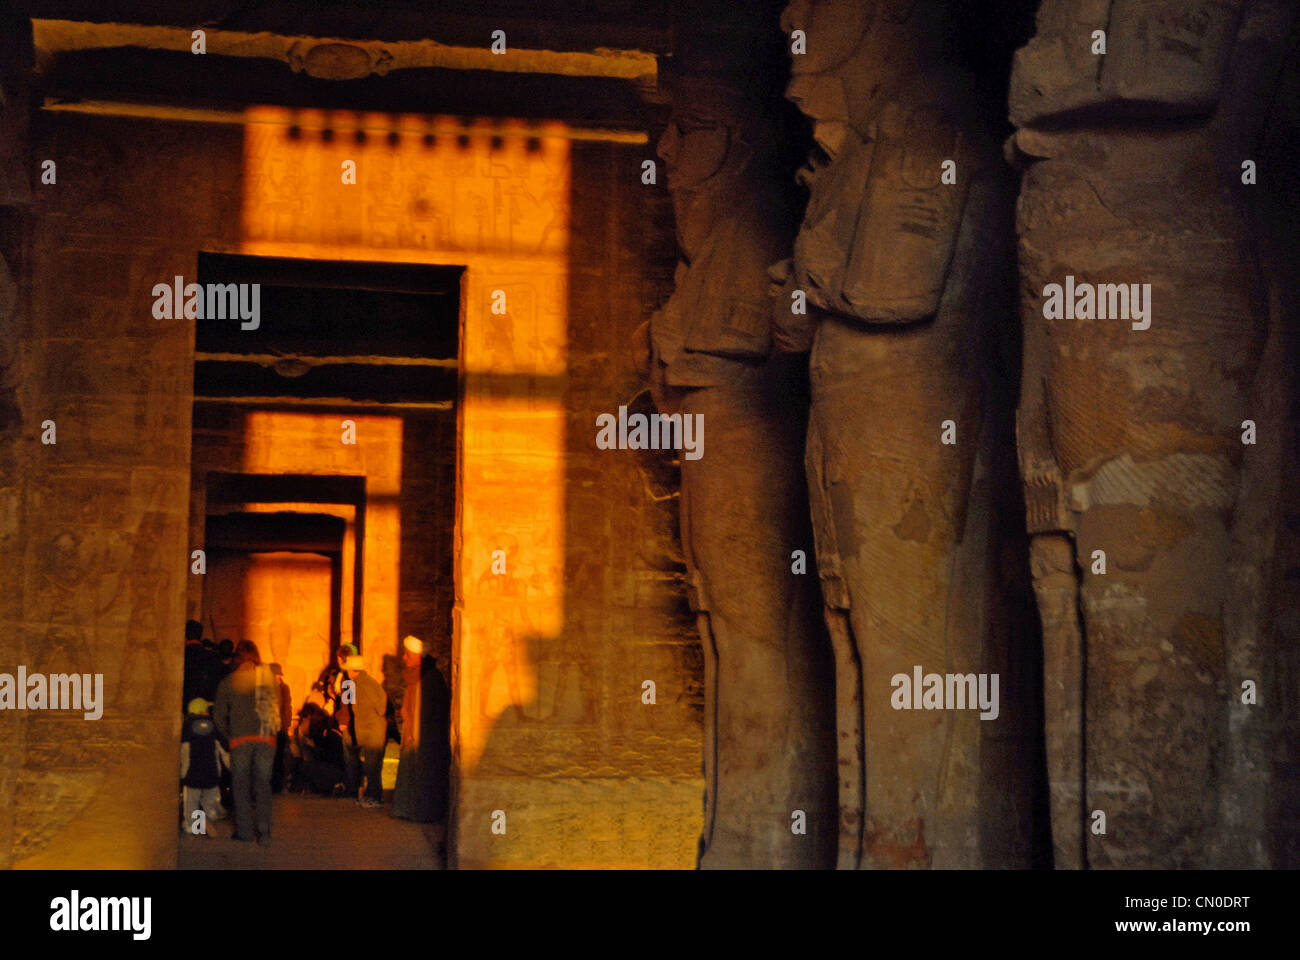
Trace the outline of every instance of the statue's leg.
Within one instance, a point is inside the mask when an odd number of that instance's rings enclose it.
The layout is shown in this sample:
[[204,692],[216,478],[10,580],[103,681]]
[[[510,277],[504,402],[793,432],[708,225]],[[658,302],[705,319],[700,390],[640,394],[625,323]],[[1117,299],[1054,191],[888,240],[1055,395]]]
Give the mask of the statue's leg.
[[[1079,553],[1084,569],[1080,595],[1085,633],[1085,670],[1087,861],[1091,866],[1192,868],[1206,865],[1207,845],[1213,834],[1216,802],[1215,772],[1223,746],[1225,724],[1222,572],[1227,560],[1228,532],[1218,511],[1179,508],[1159,501],[1151,504],[1119,503],[1093,505],[1080,518]],[[1139,466],[1123,458],[1106,462],[1092,488],[1132,489],[1172,479],[1178,461],[1158,460]],[[1091,572],[1097,550],[1106,553],[1106,574]],[[1094,810],[1105,815],[1105,833],[1101,832]],[[1225,478],[1231,475],[1225,462],[1214,472]]]
[[824,612],[834,659],[835,685],[835,711],[838,782],[838,869],[857,869],[860,861],[865,798],[864,783],[862,688],[861,660],[849,617],[847,592],[841,576],[842,565],[835,542],[835,529],[825,481],[824,454],[819,420],[814,413],[809,423],[806,462],[817,557],[825,603]]
[[701,867],[829,867],[834,831],[834,778],[832,754],[829,654],[819,615],[815,572],[793,573],[791,552],[811,549],[805,483],[798,456],[802,422],[791,414],[779,374],[784,361],[774,361],[751,381],[688,391],[682,407],[684,416],[704,415],[704,457],[682,461],[684,530],[700,607],[717,660],[705,682],[713,736],[705,754],[715,758],[707,777],[712,785],[711,828]]
[[701,858],[711,845],[717,804],[718,779],[717,730],[718,691],[717,682],[717,651],[708,614],[701,610],[696,616],[701,639],[704,673],[705,707],[703,730],[705,795],[705,812],[699,851]]
[[[978,378],[970,378],[960,351],[970,347],[941,325],[924,325],[904,330],[868,330],[829,318],[820,323],[812,358],[813,414],[823,451],[824,473],[821,482],[851,603],[848,616],[861,660],[866,809],[861,862],[866,867],[978,866],[979,710],[894,709],[892,678],[901,674],[912,684],[914,672],[977,674],[984,670],[983,608],[966,565],[988,562],[985,557],[964,558],[960,546],[980,431]],[[945,421],[953,421],[955,444],[944,444]]]
[[1086,811],[1082,808],[1083,756],[1083,639],[1080,627],[1078,578],[1075,565],[1074,546],[1066,532],[1036,534],[1030,541],[1031,572],[1042,625],[1044,656],[1044,708],[1054,863],[1057,869],[1079,869],[1083,867]]

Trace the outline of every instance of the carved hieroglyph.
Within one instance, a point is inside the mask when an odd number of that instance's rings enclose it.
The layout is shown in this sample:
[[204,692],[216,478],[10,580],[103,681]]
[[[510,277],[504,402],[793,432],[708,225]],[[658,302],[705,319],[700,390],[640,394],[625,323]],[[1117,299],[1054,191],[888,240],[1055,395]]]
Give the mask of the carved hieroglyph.
[[[992,862],[980,838],[980,785],[1001,778],[1009,791],[1024,787],[1009,770],[990,772],[987,745],[997,725],[1019,723],[1018,705],[1003,686],[1000,717],[981,721],[976,710],[898,710],[891,703],[891,678],[900,673],[997,673],[1004,656],[985,621],[992,551],[990,417],[996,414],[981,383],[981,352],[988,321],[981,304],[990,278],[997,275],[1000,211],[1010,203],[997,182],[995,150],[978,122],[970,77],[942,63],[940,43],[945,24],[940,5],[922,2],[792,2],[781,21],[792,40],[792,77],[787,95],[813,122],[817,147],[804,176],[811,194],[792,260],[772,272],[784,286],[774,307],[782,347],[811,348],[812,406],[806,454],[819,568],[835,655],[839,757],[840,867],[959,867]],[[794,310],[799,290],[811,306],[806,316]],[[799,52],[797,29],[803,31],[807,50]],[[944,183],[945,160],[955,177]]]
[[704,417],[704,456],[682,460],[682,541],[705,652],[705,750],[706,810],[700,864],[704,868],[829,866],[834,833],[834,782],[828,645],[817,614],[817,586],[810,564],[795,572],[793,551],[812,552],[799,450],[805,412],[797,405],[797,363],[781,354],[773,356],[765,267],[788,249],[793,223],[779,182],[769,173],[762,116],[754,103],[720,80],[700,77],[678,82],[671,121],[658,147],[667,169],[682,257],[672,298],[651,319],[653,393],[661,411]]
[[[1276,388],[1260,361],[1277,332],[1248,212],[1242,165],[1258,145],[1257,131],[1294,13],[1282,2],[1046,0],[1038,12],[1038,33],[1016,56],[1010,99],[1015,151],[1026,164],[1017,217],[1025,341],[1019,433],[1035,584],[1044,630],[1048,760],[1056,865],[1146,867],[1266,866],[1267,708],[1241,704],[1242,679],[1267,684],[1274,673],[1254,633],[1260,584],[1267,575],[1271,538],[1241,537],[1253,503],[1267,510],[1276,495],[1245,487],[1254,459],[1272,456],[1284,429],[1256,413],[1257,398]],[[1150,284],[1149,316],[1135,328],[1129,317],[1046,316],[1043,288],[1069,276],[1079,284]],[[1243,444],[1243,420],[1260,416],[1260,445]],[[1096,30],[1106,31],[1106,53],[1092,52]]]

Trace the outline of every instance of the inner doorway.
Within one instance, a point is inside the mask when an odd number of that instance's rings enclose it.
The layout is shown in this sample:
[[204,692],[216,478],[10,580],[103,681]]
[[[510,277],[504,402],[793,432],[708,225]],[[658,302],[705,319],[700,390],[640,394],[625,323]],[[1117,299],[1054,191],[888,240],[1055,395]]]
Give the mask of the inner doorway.
[[[294,773],[305,706],[323,699],[313,687],[347,653],[359,658],[359,668],[379,683],[388,702],[387,749],[382,774],[385,815],[393,800],[401,763],[435,763],[436,774],[407,780],[447,796],[449,722],[417,724],[440,748],[417,755],[400,743],[412,705],[407,682],[435,666],[449,692],[456,476],[460,268],[362,262],[330,262],[200,253],[197,274],[200,283],[257,283],[261,292],[258,329],[242,331],[238,320],[197,320],[192,455],[191,537],[205,555],[205,575],[191,578],[187,607],[208,640],[252,641],[265,664],[275,664],[292,704],[283,739],[286,794],[276,801],[290,823],[329,822],[335,849],[325,855],[317,841],[303,842],[302,859],[287,864],[308,868],[366,844],[374,824],[304,801],[314,790]],[[414,672],[403,639],[418,637],[428,658]],[[325,708],[338,727],[338,682],[326,681]],[[419,829],[436,843],[446,829],[420,815]],[[344,790],[354,788],[355,769],[341,777]]]
[[213,639],[239,638],[253,640],[268,661],[279,664],[293,704],[302,704],[323,665],[334,660],[340,643],[343,549],[347,525],[343,518],[318,513],[209,513],[206,526],[208,568],[202,622]]

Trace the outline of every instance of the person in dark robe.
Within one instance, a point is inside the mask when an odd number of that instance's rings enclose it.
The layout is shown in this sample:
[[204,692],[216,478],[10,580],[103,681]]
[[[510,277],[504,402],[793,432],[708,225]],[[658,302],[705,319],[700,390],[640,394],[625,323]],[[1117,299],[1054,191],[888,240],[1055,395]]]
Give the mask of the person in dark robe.
[[[227,638],[222,640],[210,654],[210,673],[206,682],[211,690],[211,700],[215,702],[217,689],[221,681],[227,677],[236,667],[234,655],[235,645],[233,640]],[[234,801],[231,769],[228,765],[222,769],[220,787],[220,797],[222,805],[228,810],[234,808]]]
[[417,637],[407,637],[403,643],[403,663],[405,686],[402,702],[401,751],[391,814],[395,817],[421,822],[442,822],[446,820],[448,795],[450,692],[435,658],[424,653],[425,646]]
[[238,665],[235,659],[235,642],[229,638],[221,639],[217,649],[218,655],[218,663],[217,667],[218,681],[229,675]]

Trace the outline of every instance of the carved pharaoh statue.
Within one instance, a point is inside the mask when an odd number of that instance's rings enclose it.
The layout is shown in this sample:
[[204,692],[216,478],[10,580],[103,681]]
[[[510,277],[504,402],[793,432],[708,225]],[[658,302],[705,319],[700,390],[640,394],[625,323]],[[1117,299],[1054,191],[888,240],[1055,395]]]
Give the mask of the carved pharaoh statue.
[[[1261,134],[1296,11],[1285,0],[1043,0],[1034,38],[1017,53],[1011,85],[1012,155],[1025,167],[1017,223],[1023,298],[1024,370],[1018,428],[1035,585],[1044,631],[1048,764],[1056,866],[1156,867],[1267,866],[1272,750],[1268,728],[1283,697],[1269,648],[1269,569],[1280,484],[1288,371],[1280,353],[1280,286],[1252,200],[1269,196],[1245,166],[1266,168]],[[1106,298],[1054,310],[1044,304],[1051,283]],[[1273,164],[1269,175],[1275,185],[1290,177],[1293,155]],[[1244,703],[1244,681],[1260,685],[1259,706]],[[1139,315],[1132,297],[1148,283],[1149,295]],[[1257,420],[1258,443],[1245,426]]]
[[718,76],[679,77],[673,85],[673,111],[657,150],[665,165],[681,254],[674,293],[650,321],[652,393],[661,412],[703,417],[703,457],[681,461],[681,538],[704,650],[706,811],[700,861],[701,868],[824,867],[834,862],[834,758],[829,647],[819,617],[815,571],[794,552],[811,553],[806,487],[799,455],[807,408],[800,408],[800,363],[773,351],[766,266],[789,249],[795,217],[785,197],[790,188],[772,168],[771,129],[755,98]]
[[[943,3],[925,0],[800,0],[786,7],[781,26],[791,38],[792,77],[786,95],[813,121],[814,153],[802,175],[811,193],[792,259],[772,269],[782,287],[773,309],[778,338],[784,349],[811,349],[811,411],[806,457],[818,562],[834,655],[839,756],[839,864],[842,868],[1022,866],[1029,852],[1011,852],[1007,833],[1027,828],[1005,810],[1025,808],[1026,754],[1013,743],[1029,719],[1023,685],[1008,684],[1006,632],[996,629],[997,484],[1014,456],[995,440],[997,417],[1010,424],[1010,402],[996,403],[981,374],[991,317],[984,304],[1010,246],[1002,241],[1011,206],[995,144],[968,74],[947,63],[943,48],[949,25]],[[972,709],[975,703],[935,703],[910,685],[927,675],[1001,675],[1000,711]]]

